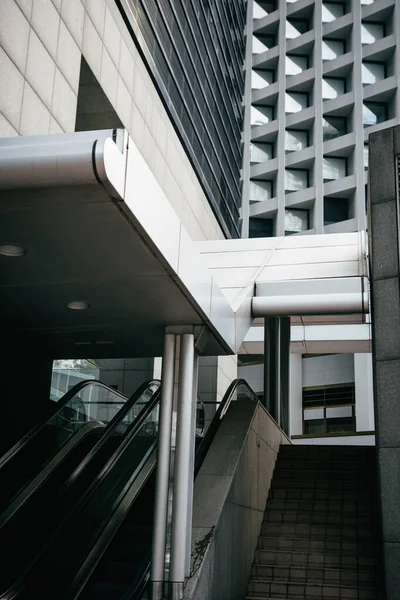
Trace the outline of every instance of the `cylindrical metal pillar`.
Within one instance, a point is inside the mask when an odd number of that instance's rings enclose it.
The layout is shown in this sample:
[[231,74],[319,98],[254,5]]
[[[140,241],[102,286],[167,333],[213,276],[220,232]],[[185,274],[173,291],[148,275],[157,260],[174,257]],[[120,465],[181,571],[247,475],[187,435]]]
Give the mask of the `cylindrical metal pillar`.
[[187,522],[186,564],[185,567],[185,577],[189,577],[190,573],[191,559],[192,524],[193,506],[194,471],[195,459],[196,433],[196,411],[197,399],[198,379],[199,355],[195,352],[194,357],[193,380],[192,416],[191,417],[191,442],[190,457],[189,478],[189,482]]
[[190,468],[191,433],[193,386],[194,347],[194,334],[182,334],[181,339],[177,417],[175,464],[173,495],[172,528],[171,543],[170,576],[169,582],[170,590],[170,600],[181,600],[183,596],[185,573],[187,542],[186,530],[188,521],[187,513],[189,488]]
[[289,434],[289,413],[290,407],[289,403],[290,365],[290,334],[291,328],[290,321],[290,317],[280,317],[280,324],[281,332],[280,341],[281,379],[281,425],[286,434]]
[[265,316],[264,321],[264,374],[263,372],[264,386],[263,385],[264,394],[263,403],[268,412],[271,412],[271,318]]
[[274,417],[278,425],[281,426],[281,322],[279,316],[274,320],[276,320],[274,345],[274,349],[275,361],[274,365],[275,369],[275,394],[274,401],[275,413]]
[[269,392],[270,396],[269,409],[270,414],[279,425],[280,423],[280,398],[281,382],[280,378],[281,372],[280,349],[280,321],[279,317],[269,317],[269,324],[270,347],[269,362]]
[[174,380],[175,354],[175,334],[165,334],[162,366],[160,414],[159,419],[159,430],[157,452],[157,464],[155,490],[154,526],[153,531],[150,588],[150,600],[161,600],[164,596],[164,583],[165,551],[167,520],[169,472],[170,460]]

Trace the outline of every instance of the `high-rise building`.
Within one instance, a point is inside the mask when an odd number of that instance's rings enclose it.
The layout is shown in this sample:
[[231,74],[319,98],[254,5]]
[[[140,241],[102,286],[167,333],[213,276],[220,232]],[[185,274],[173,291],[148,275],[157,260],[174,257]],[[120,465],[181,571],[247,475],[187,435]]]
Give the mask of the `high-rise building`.
[[[374,448],[309,448],[290,448],[290,433],[317,438],[317,443],[373,445],[368,282],[365,240],[365,133],[383,127],[397,118],[397,0],[370,3],[308,0],[251,3],[245,0],[0,0],[0,332],[1,336],[0,487],[0,543],[5,549],[0,576],[0,597],[140,599],[146,584],[152,600],[242,599],[246,596],[372,598],[381,582],[375,581],[376,507],[358,522],[358,499],[375,486],[370,473]],[[332,497],[325,481],[334,462]],[[353,555],[365,558],[365,529],[368,545],[367,567]],[[196,455],[196,429],[205,434]],[[240,352],[240,371],[256,388],[237,378]],[[332,235],[283,236],[292,233],[328,233]],[[349,459],[350,469],[342,476],[342,462]],[[361,543],[346,547],[349,536]]]
[[253,19],[249,21],[248,44],[247,104],[245,122],[245,158],[242,232],[244,236],[254,237],[357,231],[365,229],[368,140],[370,133],[398,123],[400,118],[398,82],[399,67],[400,5],[396,0],[344,0],[282,1],[254,2]]
[[[246,58],[242,224],[242,236],[251,238],[303,234],[324,234],[365,230],[368,174],[368,139],[370,134],[400,122],[399,70],[400,6],[399,1],[363,0],[297,0],[254,1],[249,7]],[[292,320],[292,414],[301,414],[303,419],[292,423],[292,434],[300,434],[373,431],[372,364],[367,345],[355,353],[350,344],[341,348],[335,340],[345,340],[347,334],[344,320],[334,334],[321,320],[306,332],[302,320]],[[242,364],[249,363],[242,372],[248,376],[261,370],[260,356],[245,356]],[[327,417],[336,402],[347,406],[338,420]],[[372,338],[366,324],[360,327],[359,339]],[[325,408],[318,411],[306,410],[317,406]]]

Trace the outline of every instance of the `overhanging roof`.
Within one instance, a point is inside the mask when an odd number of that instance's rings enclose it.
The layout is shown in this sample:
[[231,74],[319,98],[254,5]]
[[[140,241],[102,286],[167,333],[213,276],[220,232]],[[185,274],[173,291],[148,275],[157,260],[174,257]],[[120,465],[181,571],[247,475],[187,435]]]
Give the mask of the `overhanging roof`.
[[[0,139],[0,244],[17,244],[28,250],[22,258],[0,257],[0,323],[4,344],[29,351],[44,352],[54,357],[99,356],[156,356],[161,354],[165,326],[196,326],[203,331],[200,351],[205,354],[221,354],[235,351],[234,318],[232,309],[199,256],[192,242],[132,139],[122,131],[101,131],[59,135]],[[69,310],[66,305],[73,300],[85,300],[92,306],[86,311]]]
[[[141,154],[126,132],[110,130],[48,136],[0,139],[0,244],[18,244],[28,251],[19,259],[0,256],[0,324],[3,341],[11,348],[46,353],[53,357],[156,356],[161,354],[165,327],[196,327],[199,353],[216,355],[236,352],[253,323],[252,303],[254,295],[274,301],[279,296],[278,308],[289,301],[293,315],[302,314],[302,324],[312,323],[321,318],[326,324],[337,322],[337,316],[297,312],[296,298],[317,293],[326,298],[340,291],[356,293],[362,299],[366,268],[364,235],[359,233],[203,242],[192,241]],[[66,305],[73,300],[85,300],[91,307],[85,311],[70,311]],[[340,317],[350,323],[361,322],[363,311]]]

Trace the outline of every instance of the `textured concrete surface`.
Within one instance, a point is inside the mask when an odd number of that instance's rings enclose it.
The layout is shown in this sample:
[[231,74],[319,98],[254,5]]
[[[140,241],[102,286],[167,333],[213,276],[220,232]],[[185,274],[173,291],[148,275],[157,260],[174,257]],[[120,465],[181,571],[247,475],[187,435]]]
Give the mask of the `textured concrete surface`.
[[399,596],[400,577],[399,573],[400,553],[400,404],[400,294],[399,267],[399,191],[396,184],[396,173],[398,157],[400,153],[400,126],[389,130],[373,134],[370,138],[370,227],[372,311],[374,350],[373,354],[375,407],[377,428],[378,463],[380,480],[387,600],[397,600]]
[[286,437],[261,405],[247,401],[232,403],[224,419],[196,480],[194,496],[192,554],[191,575],[185,589],[185,599],[200,600],[242,600],[246,593],[247,585],[277,455],[281,443],[290,443]]

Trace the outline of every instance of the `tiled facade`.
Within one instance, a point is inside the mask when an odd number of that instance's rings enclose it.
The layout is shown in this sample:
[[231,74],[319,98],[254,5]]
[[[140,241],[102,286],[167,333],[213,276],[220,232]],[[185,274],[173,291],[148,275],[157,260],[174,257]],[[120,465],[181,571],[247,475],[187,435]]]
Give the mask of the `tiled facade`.
[[186,154],[177,136],[142,60],[129,34],[115,3],[109,0],[5,0],[0,3],[0,136],[49,134],[74,131],[78,99],[81,56],[84,57],[121,121],[133,138],[193,240],[220,239],[223,235]]

